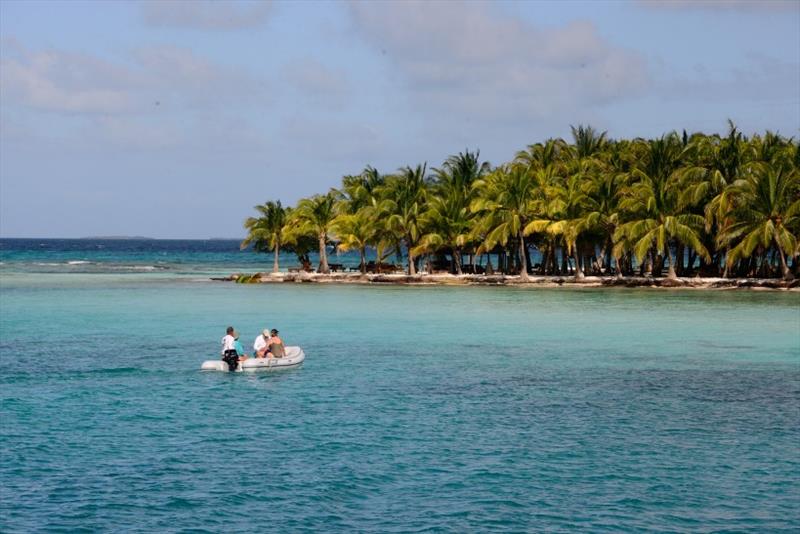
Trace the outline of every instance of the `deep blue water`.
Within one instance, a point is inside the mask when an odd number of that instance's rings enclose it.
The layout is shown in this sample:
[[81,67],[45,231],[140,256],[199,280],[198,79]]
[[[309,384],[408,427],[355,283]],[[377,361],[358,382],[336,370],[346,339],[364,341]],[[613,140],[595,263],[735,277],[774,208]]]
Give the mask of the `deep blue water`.
[[[230,273],[232,268],[254,272],[273,268],[273,255],[269,253],[255,253],[252,249],[240,250],[240,241],[227,239],[207,240],[107,239],[12,239],[0,239],[0,273],[18,271],[46,273],[166,273],[172,275],[196,275]],[[280,258],[283,267],[296,266],[298,262],[295,254],[284,252]],[[338,256],[341,260],[336,262],[358,265],[358,255],[346,254]],[[312,261],[317,262],[317,254],[312,254]]]
[[[183,252],[167,251],[169,270],[29,271],[30,264],[79,261],[82,256],[66,246],[49,251],[9,251],[4,239],[0,277],[0,532],[383,531],[671,531],[795,531],[800,523],[800,299],[799,293],[560,289],[242,285],[209,282],[197,274],[244,265],[246,254],[226,248],[218,265],[209,261],[205,244],[189,243]],[[308,358],[302,370],[255,375],[200,373],[199,363],[215,356],[226,325],[237,326],[247,347],[262,327],[279,328],[286,343],[303,345]],[[149,261],[163,250],[145,248],[86,257],[107,267]]]

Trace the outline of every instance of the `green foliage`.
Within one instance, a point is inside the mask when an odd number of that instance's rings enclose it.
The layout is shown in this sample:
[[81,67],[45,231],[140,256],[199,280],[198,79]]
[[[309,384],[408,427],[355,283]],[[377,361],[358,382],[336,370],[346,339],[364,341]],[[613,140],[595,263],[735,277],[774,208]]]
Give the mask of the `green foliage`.
[[415,273],[415,256],[450,254],[455,272],[461,272],[462,253],[504,255],[504,270],[528,277],[527,250],[533,244],[544,254],[541,272],[565,274],[565,267],[581,277],[590,256],[594,272],[632,271],[634,259],[658,276],[662,265],[668,266],[670,276],[695,270],[697,257],[704,274],[775,272],[779,265],[784,277],[798,270],[800,225],[800,143],[770,131],[748,138],[731,122],[725,135],[670,132],[657,139],[612,140],[590,126],[573,126],[571,143],[559,138],[529,145],[510,161],[495,168],[480,160],[480,153],[467,150],[449,157],[428,176],[426,164],[402,168],[394,175],[383,175],[369,165],[359,174],[342,177],[341,189],[301,200],[294,209],[283,209],[278,201],[255,207],[261,215],[244,221],[248,234],[242,246],[252,245],[257,250],[291,250],[307,262],[309,252],[319,246],[322,271],[327,269],[325,246],[333,239],[341,250],[359,250],[363,259],[367,247],[376,247],[380,262],[393,251],[407,254],[409,273]]

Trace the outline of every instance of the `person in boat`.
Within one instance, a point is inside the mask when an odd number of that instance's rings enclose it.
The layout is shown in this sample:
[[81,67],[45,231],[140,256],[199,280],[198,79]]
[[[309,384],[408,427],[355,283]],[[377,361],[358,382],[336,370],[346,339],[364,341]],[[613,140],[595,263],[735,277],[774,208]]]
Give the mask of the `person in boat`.
[[239,361],[244,361],[249,357],[244,351],[243,346],[239,340],[240,336],[238,332],[234,331],[233,335],[234,339],[234,347],[236,351],[237,355]]
[[238,367],[239,357],[235,347],[236,341],[234,335],[235,331],[233,327],[229,326],[226,330],[226,334],[222,339],[222,348],[221,352],[223,361],[227,363],[230,371],[234,371]]
[[254,342],[253,346],[254,352],[255,357],[263,358],[267,357],[270,339],[270,330],[264,329],[260,335],[258,335]]
[[268,357],[281,358],[285,356],[285,349],[282,340],[279,336],[278,330],[272,328],[268,348]]

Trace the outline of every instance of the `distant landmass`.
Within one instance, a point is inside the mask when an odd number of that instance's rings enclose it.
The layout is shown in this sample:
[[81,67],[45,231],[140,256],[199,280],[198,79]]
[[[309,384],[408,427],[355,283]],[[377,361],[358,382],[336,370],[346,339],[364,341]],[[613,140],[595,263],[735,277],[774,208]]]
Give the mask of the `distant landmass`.
[[155,240],[155,238],[142,236],[91,236],[87,237],[82,237],[78,239],[91,240]]

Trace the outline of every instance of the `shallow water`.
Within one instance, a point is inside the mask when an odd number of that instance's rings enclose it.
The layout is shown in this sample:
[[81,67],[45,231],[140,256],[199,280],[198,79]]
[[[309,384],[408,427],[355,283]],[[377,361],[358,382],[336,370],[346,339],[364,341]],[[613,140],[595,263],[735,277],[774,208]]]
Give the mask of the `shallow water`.
[[[5,272],[0,285],[0,531],[352,531],[585,531],[790,530],[800,522],[800,295],[780,293],[631,290],[260,285],[212,283],[161,274],[37,274]],[[198,372],[201,361],[215,357],[226,325],[237,326],[247,347],[263,327],[279,328],[286,343],[302,345],[308,357],[302,370],[251,375]]]

